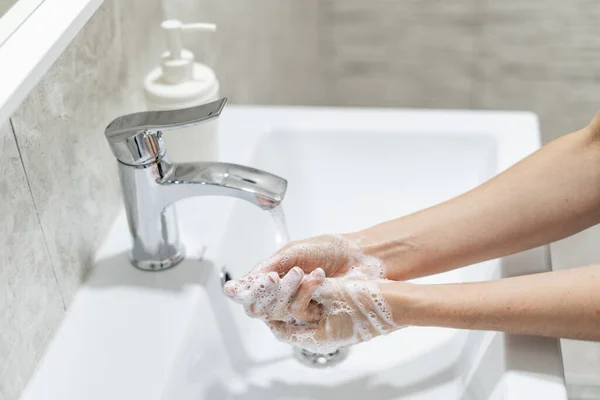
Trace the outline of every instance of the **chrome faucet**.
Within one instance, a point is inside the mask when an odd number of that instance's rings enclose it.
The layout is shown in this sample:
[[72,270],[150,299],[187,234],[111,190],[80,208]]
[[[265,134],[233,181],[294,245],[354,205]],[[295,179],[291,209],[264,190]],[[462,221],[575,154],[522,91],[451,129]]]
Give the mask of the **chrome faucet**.
[[169,162],[163,139],[163,132],[198,124],[218,117],[225,106],[226,98],[204,105],[180,110],[143,112],[122,116],[111,122],[105,130],[106,137],[117,160],[129,227],[133,240],[131,259],[134,266],[144,270],[163,270],[174,266],[184,258],[184,250],[178,238],[177,220],[173,203],[184,198],[213,195],[234,197],[246,200],[263,209],[271,209],[280,204],[285,194],[287,180],[260,170],[240,165],[216,162],[186,163],[179,164]]

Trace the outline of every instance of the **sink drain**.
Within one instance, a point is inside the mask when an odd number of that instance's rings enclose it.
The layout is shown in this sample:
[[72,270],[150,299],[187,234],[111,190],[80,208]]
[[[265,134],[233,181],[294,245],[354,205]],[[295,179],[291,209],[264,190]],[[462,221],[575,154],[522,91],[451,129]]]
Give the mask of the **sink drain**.
[[347,358],[349,350],[346,348],[337,350],[331,353],[325,354],[314,353],[307,350],[296,347],[294,349],[294,355],[297,360],[303,364],[315,368],[323,368],[332,367],[337,365]]

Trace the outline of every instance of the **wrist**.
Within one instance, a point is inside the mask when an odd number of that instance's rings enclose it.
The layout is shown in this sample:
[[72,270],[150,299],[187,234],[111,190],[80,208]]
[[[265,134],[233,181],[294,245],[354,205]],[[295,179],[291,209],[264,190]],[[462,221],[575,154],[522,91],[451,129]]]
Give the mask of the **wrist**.
[[429,301],[423,290],[425,286],[421,285],[399,281],[397,282],[384,282],[380,284],[380,289],[383,297],[392,310],[392,315],[395,323],[400,326],[404,325],[415,326],[426,326],[433,325],[429,320],[431,306]]
[[388,222],[374,227],[343,235],[345,237],[358,245],[363,253],[376,258],[382,261],[386,269],[386,278],[392,280],[403,280],[410,279],[423,275],[420,272],[423,261],[424,261],[422,247],[415,235],[408,233],[398,233],[398,229],[392,229]]
[[459,328],[465,328],[471,325],[468,307],[463,306],[469,303],[463,300],[464,293],[459,284],[439,285],[416,284],[400,281],[396,282],[384,282],[379,285],[383,297],[391,308],[394,321],[398,325],[421,326],[433,326]]

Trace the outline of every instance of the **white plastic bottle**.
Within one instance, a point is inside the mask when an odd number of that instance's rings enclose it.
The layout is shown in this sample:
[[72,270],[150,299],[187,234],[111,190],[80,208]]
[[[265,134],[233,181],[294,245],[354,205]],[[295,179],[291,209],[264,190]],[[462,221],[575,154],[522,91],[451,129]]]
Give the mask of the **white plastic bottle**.
[[[160,66],[149,73],[144,82],[145,96],[148,110],[168,110],[186,108],[204,104],[219,98],[219,84],[214,72],[211,68],[203,64],[195,62],[193,53],[183,48],[181,36],[183,32],[216,32],[216,25],[207,23],[184,24],[177,20],[166,20],[161,25],[166,35],[168,46],[168,50],[161,55]],[[219,161],[218,136],[218,118],[209,122],[188,128],[171,131],[164,135],[165,144],[170,161],[177,162]]]

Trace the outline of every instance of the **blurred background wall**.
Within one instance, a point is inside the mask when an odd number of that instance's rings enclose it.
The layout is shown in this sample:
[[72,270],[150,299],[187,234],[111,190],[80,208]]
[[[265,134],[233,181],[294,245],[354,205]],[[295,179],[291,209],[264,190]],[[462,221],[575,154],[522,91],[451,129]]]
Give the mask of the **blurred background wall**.
[[224,85],[224,92],[233,91],[233,101],[246,102],[349,106],[376,106],[531,110],[539,115],[545,142],[586,124],[600,107],[600,3],[592,0],[549,1],[535,0],[295,0],[244,0],[214,1],[163,0],[167,15],[188,20],[192,18],[216,21],[221,29],[213,38],[188,39],[189,45],[210,64],[214,65]]

